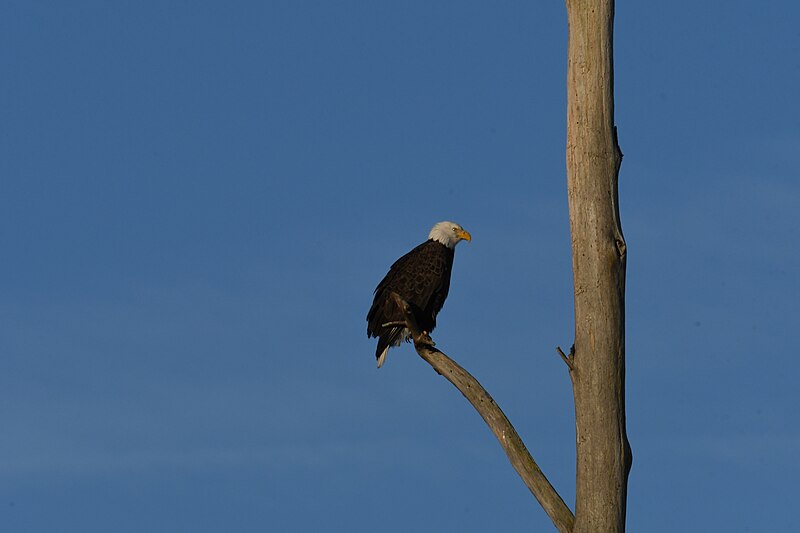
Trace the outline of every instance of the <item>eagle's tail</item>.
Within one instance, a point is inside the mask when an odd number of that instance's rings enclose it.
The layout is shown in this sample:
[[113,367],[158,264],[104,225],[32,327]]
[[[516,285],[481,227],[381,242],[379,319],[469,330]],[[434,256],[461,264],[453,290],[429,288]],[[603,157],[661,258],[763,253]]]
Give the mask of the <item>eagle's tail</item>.
[[403,340],[407,339],[410,334],[406,328],[397,327],[393,327],[387,330],[389,331],[384,331],[379,338],[376,350],[377,365],[379,369],[383,364],[387,355],[389,348],[393,346],[399,346]]
[[[376,352],[377,360],[377,367],[380,368],[383,364],[387,355],[389,348],[388,344],[381,352],[377,353]],[[378,349],[380,350],[380,346]]]

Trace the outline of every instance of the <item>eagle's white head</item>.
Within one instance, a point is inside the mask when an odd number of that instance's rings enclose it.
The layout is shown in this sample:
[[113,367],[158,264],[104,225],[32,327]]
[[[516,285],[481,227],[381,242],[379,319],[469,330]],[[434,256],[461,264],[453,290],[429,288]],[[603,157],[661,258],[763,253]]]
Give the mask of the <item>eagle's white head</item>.
[[454,249],[457,243],[463,240],[471,241],[471,235],[458,224],[450,221],[445,221],[435,224],[430,233],[428,238],[441,243],[449,248]]

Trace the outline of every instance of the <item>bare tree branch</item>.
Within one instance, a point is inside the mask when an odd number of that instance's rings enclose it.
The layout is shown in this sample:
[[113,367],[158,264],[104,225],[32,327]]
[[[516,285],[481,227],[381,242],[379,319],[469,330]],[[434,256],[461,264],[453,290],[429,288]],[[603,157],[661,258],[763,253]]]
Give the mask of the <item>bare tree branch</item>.
[[572,357],[574,354],[574,346],[570,353],[570,356],[565,355],[560,346],[555,348],[557,352],[568,367],[571,372],[574,368],[572,361]]
[[420,329],[407,303],[395,293],[391,295],[404,314],[407,328],[411,332],[417,354],[432,366],[434,370],[452,383],[474,407],[490,428],[505,451],[512,465],[523,481],[551,519],[558,530],[563,533],[571,532],[574,524],[574,515],[547,479],[530,454],[516,431],[506,416],[490,395],[473,376],[442,352],[431,345],[430,337]]

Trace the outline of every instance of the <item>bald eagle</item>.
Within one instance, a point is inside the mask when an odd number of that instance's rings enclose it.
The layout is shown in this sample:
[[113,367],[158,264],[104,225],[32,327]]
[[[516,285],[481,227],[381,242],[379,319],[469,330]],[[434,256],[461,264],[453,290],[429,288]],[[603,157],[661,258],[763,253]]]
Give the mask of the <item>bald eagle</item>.
[[445,221],[436,224],[431,230],[427,241],[419,245],[396,261],[374,291],[374,299],[367,316],[368,325],[367,330],[368,338],[374,337],[378,338],[376,353],[378,369],[384,363],[389,347],[399,345],[404,340],[409,340],[410,333],[407,328],[397,325],[398,322],[404,322],[404,315],[390,295],[394,292],[407,302],[421,330],[429,334],[435,327],[437,315],[441,309],[448,294],[455,247],[461,240],[471,241],[471,235],[456,223]]

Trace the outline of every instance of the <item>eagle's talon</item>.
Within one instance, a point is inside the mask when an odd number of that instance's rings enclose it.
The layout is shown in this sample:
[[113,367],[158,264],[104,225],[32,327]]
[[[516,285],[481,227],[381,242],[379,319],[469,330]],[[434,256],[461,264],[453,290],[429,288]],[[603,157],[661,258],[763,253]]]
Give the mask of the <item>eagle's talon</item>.
[[422,334],[418,340],[418,342],[429,346],[433,347],[436,345],[435,343],[430,336],[428,332],[422,332]]

